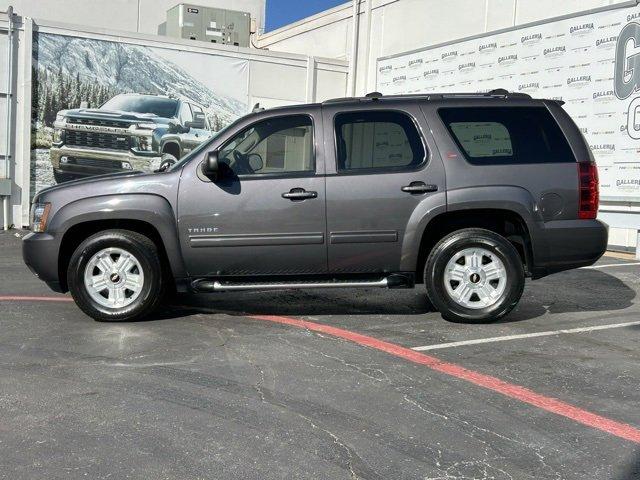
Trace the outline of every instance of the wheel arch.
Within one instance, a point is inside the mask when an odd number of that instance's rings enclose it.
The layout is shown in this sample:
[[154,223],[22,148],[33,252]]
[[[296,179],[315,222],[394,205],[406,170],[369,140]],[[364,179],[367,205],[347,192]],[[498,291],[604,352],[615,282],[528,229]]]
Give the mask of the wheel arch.
[[[534,270],[536,254],[546,247],[541,239],[536,237],[538,216],[534,201],[528,191],[518,187],[504,187],[497,186],[477,188],[448,192],[447,210],[430,212],[432,215],[426,215],[416,224],[411,245],[403,245],[403,271],[416,271],[419,280],[429,252],[441,238],[453,231],[464,228],[484,228],[504,236],[516,247],[523,261],[527,274],[531,276]],[[408,253],[410,249],[416,253],[412,255]]]
[[111,195],[80,200],[66,206],[56,213],[52,220],[51,229],[61,236],[58,257],[58,277],[63,290],[67,290],[67,271],[68,263],[75,249],[88,237],[100,231],[111,229],[122,229],[134,231],[150,238],[157,246],[164,262],[174,279],[183,278],[186,274],[180,248],[173,210],[167,200],[158,195]]
[[182,149],[178,141],[174,140],[168,140],[163,143],[161,150],[162,153],[169,153],[175,157],[179,160],[181,157],[181,153]]

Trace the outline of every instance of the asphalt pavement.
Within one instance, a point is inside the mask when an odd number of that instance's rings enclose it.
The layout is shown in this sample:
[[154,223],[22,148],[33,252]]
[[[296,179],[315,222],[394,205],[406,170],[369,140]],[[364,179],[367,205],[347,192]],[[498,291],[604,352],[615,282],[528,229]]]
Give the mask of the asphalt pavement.
[[13,479],[343,479],[640,479],[640,303],[640,265],[634,260],[603,257],[594,268],[581,269],[527,282],[523,299],[515,311],[499,324],[465,325],[446,322],[429,305],[421,285],[416,290],[325,290],[182,295],[152,319],[135,323],[98,323],[85,316],[67,297],[53,293],[23,266],[18,232],[0,234],[0,478]]

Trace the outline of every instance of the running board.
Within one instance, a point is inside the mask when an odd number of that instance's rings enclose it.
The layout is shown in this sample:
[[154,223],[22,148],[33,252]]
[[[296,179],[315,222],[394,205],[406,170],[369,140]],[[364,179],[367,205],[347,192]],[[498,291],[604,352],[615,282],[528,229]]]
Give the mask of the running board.
[[273,282],[237,282],[214,280],[197,280],[192,283],[193,290],[204,292],[238,291],[259,290],[303,289],[352,288],[400,288],[409,286],[406,278],[399,275],[391,275],[391,276],[376,280],[334,280],[321,281]]

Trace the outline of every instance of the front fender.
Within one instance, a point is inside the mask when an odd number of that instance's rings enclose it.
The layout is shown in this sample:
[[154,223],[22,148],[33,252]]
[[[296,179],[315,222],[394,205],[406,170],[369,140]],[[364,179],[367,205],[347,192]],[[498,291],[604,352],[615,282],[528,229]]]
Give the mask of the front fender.
[[169,202],[161,196],[152,194],[119,194],[100,196],[82,199],[69,203],[56,212],[50,222],[48,230],[55,233],[61,240],[69,229],[79,224],[88,222],[116,220],[144,222],[155,228],[163,242],[174,278],[182,278],[186,276],[186,271],[178,239],[175,214]]

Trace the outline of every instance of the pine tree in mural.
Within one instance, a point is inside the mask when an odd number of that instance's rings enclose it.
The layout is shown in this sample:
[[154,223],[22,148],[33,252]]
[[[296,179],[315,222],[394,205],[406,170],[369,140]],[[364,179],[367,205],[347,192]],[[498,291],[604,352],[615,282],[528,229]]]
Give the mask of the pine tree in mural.
[[33,116],[37,123],[41,123],[45,126],[53,126],[57,113],[61,110],[79,108],[83,102],[87,102],[89,107],[96,108],[120,92],[118,89],[103,85],[99,85],[92,81],[83,81],[79,73],[70,76],[60,67],[54,75],[42,67],[36,71],[37,79],[34,86],[34,105],[38,107],[34,109]]

